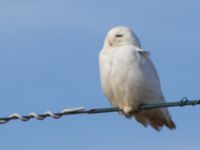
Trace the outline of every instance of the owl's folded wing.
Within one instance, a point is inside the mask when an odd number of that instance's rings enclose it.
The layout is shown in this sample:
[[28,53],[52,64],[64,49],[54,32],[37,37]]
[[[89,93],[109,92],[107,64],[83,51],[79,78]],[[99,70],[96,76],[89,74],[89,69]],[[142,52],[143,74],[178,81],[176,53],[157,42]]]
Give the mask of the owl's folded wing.
[[137,47],[136,50],[137,51],[138,51],[142,56],[147,57],[151,54],[150,53],[149,51],[145,51],[145,50]]

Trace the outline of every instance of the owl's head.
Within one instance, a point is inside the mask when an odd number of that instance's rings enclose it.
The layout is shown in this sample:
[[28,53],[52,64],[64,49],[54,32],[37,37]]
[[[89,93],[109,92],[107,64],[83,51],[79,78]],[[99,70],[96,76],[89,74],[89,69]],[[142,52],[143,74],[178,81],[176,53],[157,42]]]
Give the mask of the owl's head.
[[115,47],[125,45],[133,45],[137,47],[141,47],[140,42],[137,36],[136,35],[130,28],[122,26],[118,26],[113,28],[108,32],[104,42],[104,46],[109,47]]

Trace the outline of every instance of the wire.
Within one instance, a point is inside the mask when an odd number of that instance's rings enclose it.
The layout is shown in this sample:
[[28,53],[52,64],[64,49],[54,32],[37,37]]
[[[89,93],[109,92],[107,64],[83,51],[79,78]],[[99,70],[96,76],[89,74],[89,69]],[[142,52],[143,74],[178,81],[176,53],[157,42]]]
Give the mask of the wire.
[[[86,109],[83,107],[77,107],[79,108],[75,108],[65,109],[58,113],[53,113],[50,111],[48,111],[43,114],[37,114],[33,112],[28,114],[29,115],[21,116],[20,114],[14,113],[8,116],[9,117],[0,118],[0,124],[3,124],[8,122],[12,120],[16,120],[18,119],[22,121],[27,121],[34,118],[40,120],[42,120],[48,117],[53,117],[51,118],[57,119],[61,118],[61,117],[66,115],[85,114],[91,114],[104,113],[121,111],[120,109],[116,107],[106,108],[102,108]],[[175,107],[180,106],[180,107],[192,105],[191,106],[199,105],[200,104],[200,100],[189,100],[185,97],[180,100],[181,101],[171,102],[161,103],[149,104],[145,104],[140,106],[138,111],[150,109],[154,109],[168,107]]]

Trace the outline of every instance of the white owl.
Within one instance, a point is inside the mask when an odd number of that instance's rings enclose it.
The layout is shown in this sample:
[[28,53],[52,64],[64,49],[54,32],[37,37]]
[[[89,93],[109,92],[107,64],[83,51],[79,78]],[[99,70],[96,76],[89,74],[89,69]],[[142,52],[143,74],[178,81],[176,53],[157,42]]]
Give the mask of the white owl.
[[105,39],[104,45],[99,55],[100,71],[101,82],[103,90],[105,94],[111,103],[115,107],[119,107],[124,115],[128,118],[130,118],[134,116],[136,120],[145,126],[150,125],[154,128],[159,131],[161,127],[166,126],[171,129],[175,129],[176,128],[175,124],[172,120],[169,113],[167,108],[161,108],[157,109],[145,110],[138,111],[139,106],[142,104],[148,104],[155,103],[164,102],[164,97],[162,93],[159,78],[155,68],[149,56],[149,52],[143,50],[139,41],[136,35],[132,30],[127,27],[119,26],[111,29],[108,33]]

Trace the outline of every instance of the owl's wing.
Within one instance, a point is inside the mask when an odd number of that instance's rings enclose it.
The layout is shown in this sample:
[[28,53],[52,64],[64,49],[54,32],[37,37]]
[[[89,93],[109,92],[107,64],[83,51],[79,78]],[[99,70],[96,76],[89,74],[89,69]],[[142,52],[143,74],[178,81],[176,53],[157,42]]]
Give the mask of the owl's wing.
[[160,80],[157,72],[153,62],[150,60],[149,55],[150,57],[150,52],[148,51],[144,51],[146,50],[137,47],[136,50],[137,51],[144,57],[145,57],[148,64],[151,68],[154,75],[158,81],[160,85]]
[[164,100],[164,98],[161,87],[159,76],[156,69],[154,64],[151,60],[149,55],[151,54],[149,52],[144,50],[140,48],[137,48],[136,50],[140,55],[142,59],[141,60],[142,63],[140,64],[142,69],[145,73],[144,73],[146,80],[149,84],[153,93],[159,97],[157,99],[156,97],[154,102],[163,102]]
[[144,51],[146,50],[136,47],[138,48],[135,48],[137,52],[138,52],[143,56],[147,57],[151,54],[150,53],[149,51]]
[[147,62],[148,62],[151,67],[153,74],[157,80],[160,86],[160,81],[159,76],[155,67],[154,63],[148,58]]

